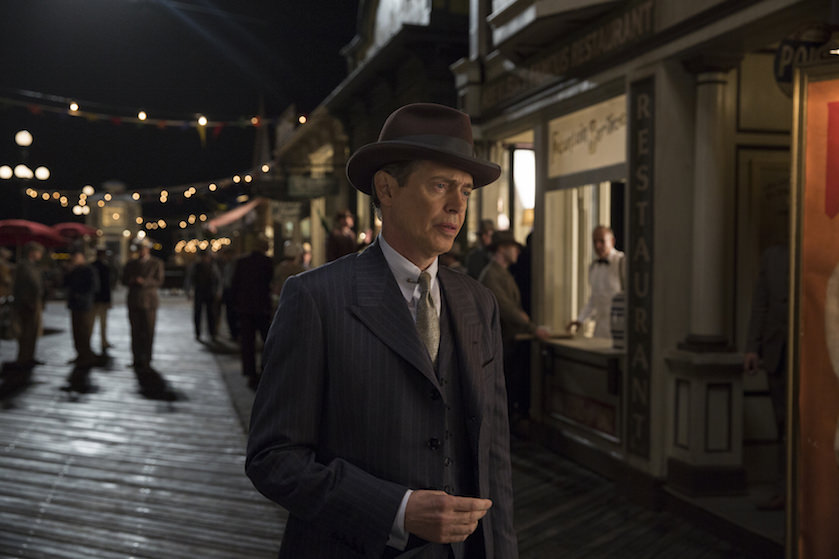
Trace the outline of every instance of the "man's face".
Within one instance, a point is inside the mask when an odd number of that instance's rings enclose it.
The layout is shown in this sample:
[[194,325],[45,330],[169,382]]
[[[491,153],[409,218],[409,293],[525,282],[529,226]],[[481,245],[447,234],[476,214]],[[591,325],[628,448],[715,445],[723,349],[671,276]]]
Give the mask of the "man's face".
[[423,270],[434,258],[449,251],[464,221],[468,198],[473,188],[473,177],[464,171],[431,161],[419,161],[403,186],[398,186],[394,177],[382,172],[387,187],[379,192],[383,215],[383,230],[388,243]]
[[501,253],[504,259],[507,263],[509,265],[515,264],[519,258],[520,252],[519,246],[515,244],[507,244],[499,246],[497,250]]
[[485,230],[480,234],[480,238],[481,244],[485,247],[486,247],[491,243],[493,231],[491,230]]
[[597,228],[594,232],[592,237],[595,252],[599,258],[605,258],[611,251],[614,245],[614,236],[606,230]]

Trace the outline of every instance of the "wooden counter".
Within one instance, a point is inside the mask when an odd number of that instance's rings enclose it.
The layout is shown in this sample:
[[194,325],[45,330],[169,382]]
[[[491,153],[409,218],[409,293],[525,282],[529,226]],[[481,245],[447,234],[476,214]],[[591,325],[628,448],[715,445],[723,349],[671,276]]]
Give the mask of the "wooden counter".
[[624,350],[613,349],[611,339],[573,337],[547,340],[541,344],[543,424],[548,428],[571,431],[574,435],[611,451],[621,448],[624,435]]

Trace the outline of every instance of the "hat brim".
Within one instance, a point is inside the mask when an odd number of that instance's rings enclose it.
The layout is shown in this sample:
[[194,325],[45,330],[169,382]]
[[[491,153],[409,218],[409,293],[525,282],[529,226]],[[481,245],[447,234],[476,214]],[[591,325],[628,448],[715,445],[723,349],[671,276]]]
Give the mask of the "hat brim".
[[494,163],[426,145],[400,141],[384,141],[363,146],[352,155],[347,163],[346,173],[351,184],[358,190],[367,194],[371,194],[374,174],[384,166],[398,161],[427,160],[438,162],[461,170],[472,175],[474,189],[481,187],[496,181],[502,172],[500,166]]

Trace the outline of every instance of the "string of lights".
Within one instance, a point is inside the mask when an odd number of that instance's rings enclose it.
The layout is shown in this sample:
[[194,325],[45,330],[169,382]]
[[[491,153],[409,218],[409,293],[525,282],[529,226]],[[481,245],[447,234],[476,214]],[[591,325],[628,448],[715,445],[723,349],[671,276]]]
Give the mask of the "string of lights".
[[119,125],[124,123],[140,125],[151,125],[161,128],[209,128],[219,130],[227,126],[242,127],[254,127],[275,125],[282,121],[280,117],[268,118],[256,115],[241,116],[230,119],[219,118],[211,119],[199,112],[194,113],[189,116],[178,115],[171,118],[164,116],[164,112],[141,108],[131,109],[104,105],[96,102],[76,100],[72,98],[16,89],[13,93],[18,97],[6,96],[0,97],[0,105],[23,107],[34,115],[50,113],[80,117],[93,122],[99,121]]
[[274,167],[274,162],[268,162],[255,169],[250,170],[225,178],[202,183],[189,183],[175,186],[141,190],[135,190],[131,192],[113,193],[106,191],[97,195],[93,185],[86,185],[80,189],[39,189],[29,186],[23,192],[31,198],[59,203],[63,207],[69,207],[72,200],[76,200],[72,210],[75,215],[87,215],[90,211],[90,202],[95,201],[100,208],[112,200],[131,200],[139,202],[151,202],[155,200],[162,204],[167,204],[175,196],[181,196],[186,200],[207,195],[232,186],[251,183],[263,175],[269,174]]

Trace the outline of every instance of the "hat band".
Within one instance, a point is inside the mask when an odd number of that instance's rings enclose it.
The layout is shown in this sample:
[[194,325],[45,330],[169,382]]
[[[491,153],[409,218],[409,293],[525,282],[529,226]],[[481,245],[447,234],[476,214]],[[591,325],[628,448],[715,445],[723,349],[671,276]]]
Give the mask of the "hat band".
[[416,135],[412,136],[404,136],[390,141],[408,142],[442,149],[461,154],[468,157],[473,157],[473,145],[469,142],[457,137],[438,135]]

